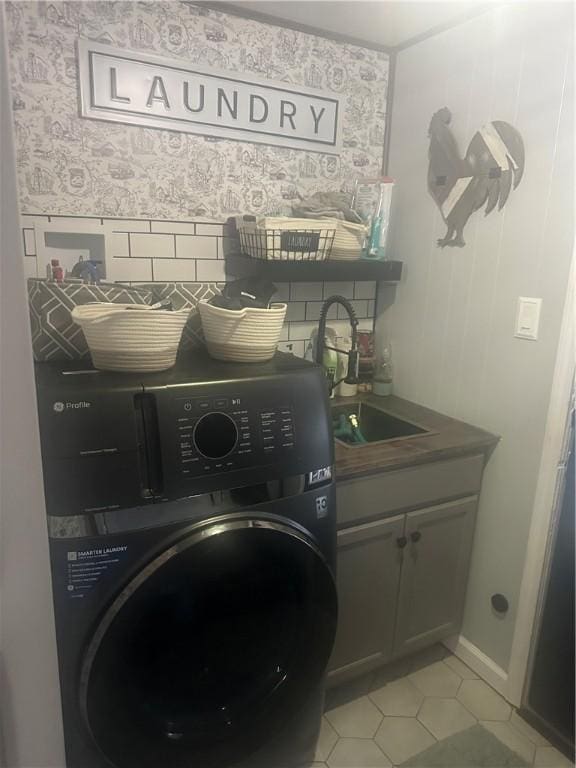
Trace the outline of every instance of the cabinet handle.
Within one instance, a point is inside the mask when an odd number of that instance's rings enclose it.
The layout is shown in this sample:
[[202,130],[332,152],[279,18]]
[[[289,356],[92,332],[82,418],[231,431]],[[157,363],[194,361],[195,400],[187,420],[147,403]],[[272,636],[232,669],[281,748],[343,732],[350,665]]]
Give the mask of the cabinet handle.
[[411,533],[410,537],[412,542],[416,543],[417,542],[421,539],[421,535],[422,535],[420,531],[415,531]]
[[407,545],[407,538],[404,536],[400,536],[402,537],[397,538],[397,546],[402,549]]

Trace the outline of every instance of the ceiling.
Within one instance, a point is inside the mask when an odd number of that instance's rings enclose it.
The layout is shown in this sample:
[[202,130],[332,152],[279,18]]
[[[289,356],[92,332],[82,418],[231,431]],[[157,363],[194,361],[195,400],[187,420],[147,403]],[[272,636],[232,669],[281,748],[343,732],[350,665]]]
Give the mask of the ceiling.
[[489,4],[464,0],[440,1],[400,0],[237,0],[226,4],[253,13],[262,13],[289,22],[315,28],[338,35],[342,35],[379,46],[394,47],[421,35],[457,22],[462,18],[484,9]]

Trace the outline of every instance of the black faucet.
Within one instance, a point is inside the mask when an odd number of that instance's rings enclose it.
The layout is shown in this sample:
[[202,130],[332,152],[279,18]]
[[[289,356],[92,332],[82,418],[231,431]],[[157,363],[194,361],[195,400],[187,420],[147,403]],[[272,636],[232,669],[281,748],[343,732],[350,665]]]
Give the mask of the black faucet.
[[[347,299],[339,295],[335,295],[328,298],[323,304],[320,315],[317,336],[316,352],[315,357],[316,362],[322,365],[324,349],[329,349],[348,356],[348,361],[347,375],[342,379],[330,383],[330,392],[343,380],[348,384],[354,384],[358,382],[359,357],[357,334],[358,321],[353,307]],[[351,349],[347,351],[328,346],[325,340],[326,323],[328,310],[334,304],[339,304],[344,307],[348,314],[351,327]]]

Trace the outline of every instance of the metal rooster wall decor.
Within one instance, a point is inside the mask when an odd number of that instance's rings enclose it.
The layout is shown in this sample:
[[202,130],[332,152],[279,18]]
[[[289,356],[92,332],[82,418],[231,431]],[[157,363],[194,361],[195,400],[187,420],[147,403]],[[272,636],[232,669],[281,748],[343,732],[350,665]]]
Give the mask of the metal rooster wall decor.
[[468,147],[465,157],[461,158],[456,141],[449,126],[452,115],[446,106],[433,114],[429,129],[430,146],[429,153],[428,189],[439,208],[447,227],[446,235],[437,241],[438,246],[465,246],[463,230],[473,212],[481,208],[486,204],[485,215],[489,214],[497,204],[499,211],[504,206],[512,188],[516,189],[520,182],[524,171],[524,147],[522,139],[517,130],[507,122],[501,121],[490,122],[475,133]]

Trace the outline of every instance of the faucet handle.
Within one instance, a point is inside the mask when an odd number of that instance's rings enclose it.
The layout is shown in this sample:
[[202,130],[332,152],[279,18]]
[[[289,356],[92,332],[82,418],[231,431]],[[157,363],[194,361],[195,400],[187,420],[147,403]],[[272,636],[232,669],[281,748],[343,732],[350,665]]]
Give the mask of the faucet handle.
[[348,366],[347,375],[344,381],[349,384],[355,384],[358,382],[359,370],[359,353],[358,349],[352,348],[348,353]]

